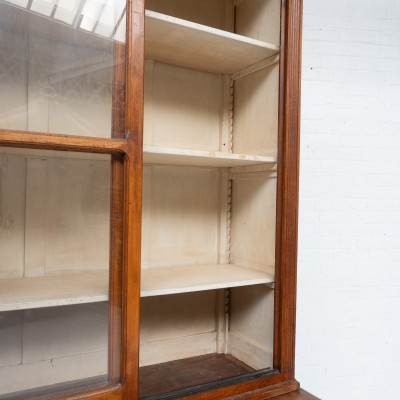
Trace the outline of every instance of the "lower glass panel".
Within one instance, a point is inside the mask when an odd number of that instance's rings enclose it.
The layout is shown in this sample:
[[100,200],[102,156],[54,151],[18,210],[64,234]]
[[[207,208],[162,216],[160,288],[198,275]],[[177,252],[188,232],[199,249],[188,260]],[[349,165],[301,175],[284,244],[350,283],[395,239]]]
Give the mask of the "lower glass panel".
[[69,389],[76,386],[73,381],[96,377],[105,383],[108,379],[108,302],[103,302],[87,304],[44,308],[28,310],[2,312],[0,319],[0,335],[2,339],[0,346],[2,356],[0,369],[1,393],[5,394],[70,382],[71,388],[64,384],[63,389]]
[[0,398],[14,398],[18,396],[30,399],[43,393],[76,390],[82,387],[104,384],[109,380],[109,277],[111,161],[109,156],[33,150],[0,148],[0,383]]

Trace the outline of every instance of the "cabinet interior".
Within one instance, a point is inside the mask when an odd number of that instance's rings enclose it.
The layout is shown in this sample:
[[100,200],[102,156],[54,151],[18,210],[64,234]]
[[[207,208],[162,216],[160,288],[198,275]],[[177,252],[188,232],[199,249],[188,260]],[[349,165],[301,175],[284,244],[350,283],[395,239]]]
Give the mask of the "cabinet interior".
[[[243,363],[251,370],[273,368],[273,331],[277,158],[278,123],[280,2],[275,0],[211,1],[168,1],[146,0],[146,18],[179,25],[158,43],[154,36],[145,41],[144,173],[143,182],[142,277],[140,356],[142,397],[153,393],[145,388],[154,378],[165,379],[159,371],[185,368],[196,360],[212,368],[202,357],[206,354],[225,354]],[[201,30],[201,40],[206,40],[205,32],[219,37],[199,43],[184,31],[188,27]],[[240,47],[247,40],[252,45],[262,43],[260,57]],[[226,55],[221,56],[218,40],[225,35],[234,42],[226,41]],[[184,48],[175,57],[174,48],[189,37]],[[158,53],[164,39],[169,53]],[[190,383],[185,382],[164,389],[180,389]],[[212,373],[211,381],[218,379],[218,373]],[[159,365],[159,370],[150,368],[154,365]]]
[[[280,0],[146,0],[142,246],[140,345],[140,367],[145,367],[212,354],[225,354],[243,363],[247,371],[273,368],[273,331],[279,74]],[[0,381],[8,383],[0,389],[0,394],[97,376],[108,377],[108,292],[110,225],[110,156],[3,148],[0,153],[0,344]],[[4,95],[0,104],[1,128],[104,137],[111,137],[114,54],[112,41],[98,33],[79,32],[66,42],[37,30],[11,29],[7,24],[1,29],[0,54],[0,89]],[[38,25],[54,24],[51,18]]]

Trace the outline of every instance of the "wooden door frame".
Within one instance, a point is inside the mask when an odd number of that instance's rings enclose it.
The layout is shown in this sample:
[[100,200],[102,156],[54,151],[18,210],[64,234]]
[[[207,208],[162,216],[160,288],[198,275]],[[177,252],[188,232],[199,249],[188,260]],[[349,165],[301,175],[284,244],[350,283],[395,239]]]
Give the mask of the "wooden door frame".
[[[110,268],[111,272],[110,299],[111,320],[110,359],[111,380],[109,386],[62,397],[69,400],[86,399],[136,399],[138,394],[140,295],[141,212],[142,202],[142,177],[144,50],[144,0],[127,0],[127,28],[125,54],[125,86],[120,74],[113,80],[123,86],[112,96],[119,101],[119,114],[113,116],[113,138],[107,139],[5,130],[0,130],[0,146],[112,154],[112,187]],[[301,45],[302,0],[281,0],[281,34],[278,163],[276,255],[275,321],[274,328],[274,373],[261,377],[192,395],[192,399],[228,398],[243,393],[239,398],[269,398],[295,390],[299,387],[294,375],[296,285],[299,154]],[[117,322],[122,321],[122,328],[114,330]],[[113,351],[121,349],[121,358]]]

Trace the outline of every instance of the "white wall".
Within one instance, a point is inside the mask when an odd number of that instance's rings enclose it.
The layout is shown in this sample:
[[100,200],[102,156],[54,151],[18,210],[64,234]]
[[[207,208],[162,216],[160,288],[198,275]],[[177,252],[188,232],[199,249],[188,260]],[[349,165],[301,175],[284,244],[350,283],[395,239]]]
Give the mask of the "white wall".
[[296,375],[303,387],[325,400],[366,400],[373,399],[400,400],[398,385],[400,377],[400,0],[304,0],[303,67],[301,150],[300,209]]

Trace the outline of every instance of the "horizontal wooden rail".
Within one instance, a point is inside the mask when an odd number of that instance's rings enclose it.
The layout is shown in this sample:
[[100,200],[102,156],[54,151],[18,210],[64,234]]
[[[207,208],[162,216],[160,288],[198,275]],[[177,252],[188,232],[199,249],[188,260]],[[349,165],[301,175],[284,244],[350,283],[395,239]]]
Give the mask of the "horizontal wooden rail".
[[51,134],[35,132],[28,132],[8,130],[0,130],[0,146],[15,147],[38,149],[64,151],[70,151],[91,153],[114,154],[122,154],[126,153],[127,143],[125,139],[86,137],[70,135]]

